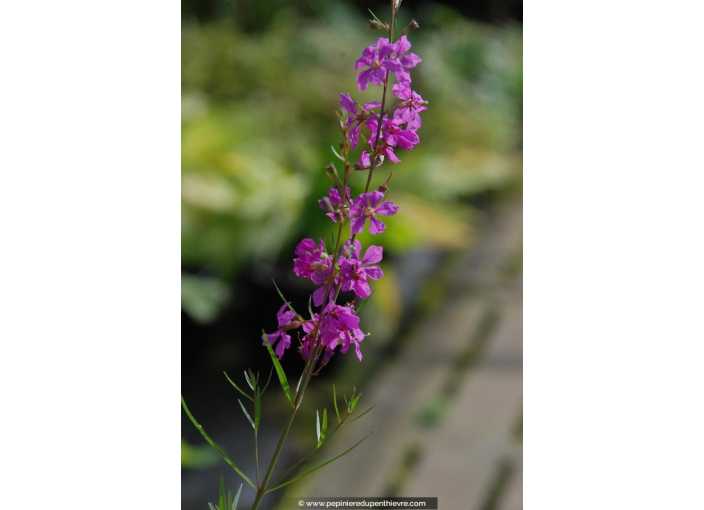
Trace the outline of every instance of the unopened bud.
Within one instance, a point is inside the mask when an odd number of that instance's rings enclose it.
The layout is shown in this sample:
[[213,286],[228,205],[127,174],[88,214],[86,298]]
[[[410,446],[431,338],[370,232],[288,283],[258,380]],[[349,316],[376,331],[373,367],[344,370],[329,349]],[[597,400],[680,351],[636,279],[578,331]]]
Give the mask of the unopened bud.
[[413,18],[412,21],[403,29],[402,34],[403,35],[407,35],[412,32],[420,28],[418,23]]
[[328,197],[321,198],[321,202],[324,208],[327,213],[334,213],[335,211]]
[[313,271],[317,271],[326,270],[330,268],[326,265],[321,263],[319,263],[315,262],[317,263],[312,263],[311,266],[310,266]]
[[288,331],[294,329],[295,329],[301,326],[301,322],[297,320],[293,320],[295,321],[292,321],[288,324],[282,327],[283,332],[284,331]]
[[388,189],[388,187],[387,183],[383,182],[385,183],[380,184],[378,191],[383,192],[381,193],[386,193]]
[[376,29],[387,29],[387,26],[380,22],[375,20],[369,20],[368,27],[373,30]]
[[345,204],[341,206],[340,211],[344,217],[348,216],[350,212],[350,208],[348,204]]
[[351,243],[350,245],[346,247],[343,251],[343,255],[347,258],[351,258],[354,253],[354,247]]

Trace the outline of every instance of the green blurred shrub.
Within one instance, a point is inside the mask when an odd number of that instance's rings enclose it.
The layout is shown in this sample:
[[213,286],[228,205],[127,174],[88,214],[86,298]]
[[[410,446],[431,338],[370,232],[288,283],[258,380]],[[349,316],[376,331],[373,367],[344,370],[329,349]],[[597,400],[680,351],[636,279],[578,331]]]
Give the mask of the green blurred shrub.
[[[236,22],[222,20],[205,24],[184,24],[182,34],[182,257],[184,266],[210,268],[224,279],[232,279],[243,265],[254,260],[274,261],[301,237],[329,236],[329,223],[315,202],[327,189],[323,166],[334,159],[329,146],[339,143],[335,113],[340,92],[348,92],[361,101],[379,100],[380,89],[372,87],[363,94],[357,93],[353,64],[364,47],[374,42],[379,34],[365,29],[365,20],[336,2],[330,2],[317,22],[303,19],[291,8],[279,11],[263,31],[243,33]],[[422,243],[457,248],[471,241],[471,208],[467,199],[483,191],[500,189],[521,178],[522,40],[521,28],[483,26],[463,20],[446,7],[428,7],[425,12],[427,23],[410,37],[423,60],[414,74],[414,87],[430,104],[424,116],[420,144],[413,152],[401,152],[402,165],[385,164],[374,178],[378,183],[393,170],[392,199],[404,209],[390,221],[384,244],[389,253],[398,253]],[[359,175],[353,184],[359,192],[365,180]]]

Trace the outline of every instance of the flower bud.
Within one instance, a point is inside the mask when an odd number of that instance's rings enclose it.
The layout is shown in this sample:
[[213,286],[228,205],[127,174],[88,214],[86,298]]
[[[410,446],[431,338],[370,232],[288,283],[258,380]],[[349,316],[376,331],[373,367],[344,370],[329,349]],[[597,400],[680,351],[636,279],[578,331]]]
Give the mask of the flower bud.
[[383,193],[386,193],[388,189],[388,186],[386,182],[382,183],[377,190]]
[[389,28],[382,23],[378,21],[374,20],[369,20],[368,26],[373,30],[376,29],[386,29]]
[[418,23],[413,18],[412,21],[403,29],[402,34],[403,35],[407,35],[412,32],[420,28]]
[[292,321],[288,324],[282,327],[283,332],[284,331],[288,331],[294,329],[295,329],[301,326],[301,322],[297,320],[293,320],[295,321]]
[[325,197],[321,199],[322,204],[327,213],[334,213],[335,211],[328,197]]
[[349,204],[343,204],[340,209],[341,214],[345,217],[349,216],[350,210]]
[[353,245],[352,245],[347,246],[343,251],[343,256],[347,258],[351,258],[354,253],[354,247]]

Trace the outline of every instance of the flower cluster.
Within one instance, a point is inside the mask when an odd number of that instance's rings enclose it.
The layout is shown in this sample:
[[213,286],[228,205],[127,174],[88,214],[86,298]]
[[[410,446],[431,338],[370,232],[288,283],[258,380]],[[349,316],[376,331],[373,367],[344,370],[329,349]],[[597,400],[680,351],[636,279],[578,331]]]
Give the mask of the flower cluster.
[[[323,240],[304,239],[296,246],[293,272],[298,276],[311,280],[316,287],[312,295],[312,303],[321,310],[307,319],[293,310],[287,301],[277,314],[278,330],[265,336],[280,359],[291,344],[290,331],[301,327],[303,336],[299,332],[299,350],[304,359],[319,355],[322,368],[335,352],[346,353],[353,344],[357,357],[362,360],[360,344],[365,338],[355,306],[358,299],[365,299],[371,296],[370,282],[384,276],[378,264],[383,259],[383,247],[371,245],[364,250],[356,236],[367,229],[370,234],[377,235],[385,232],[386,224],[379,218],[393,216],[400,208],[386,198],[388,180],[375,191],[369,191],[372,173],[387,158],[395,163],[401,162],[394,151],[399,148],[411,151],[419,142],[418,131],[421,126],[420,113],[427,109],[427,104],[418,93],[412,90],[410,72],[422,59],[409,52],[411,45],[405,34],[393,42],[387,38],[379,38],[375,44],[366,48],[353,67],[358,70],[357,83],[359,91],[365,91],[371,84],[383,87],[382,101],[359,104],[348,94],[340,93],[340,105],[344,115],[341,125],[344,140],[340,145],[345,169],[344,180],[332,164],[327,167],[332,173],[327,175],[335,182],[327,196],[319,200],[319,206],[338,227],[337,240],[328,252]],[[351,167],[370,172],[365,191],[353,198],[348,184]],[[366,139],[370,149],[363,150],[356,165],[349,163],[349,150],[357,148],[362,127],[370,133]],[[344,306],[336,302],[340,291],[353,293],[355,297]],[[340,247],[343,228],[349,226],[349,238]],[[387,90],[392,93],[394,100],[387,100]]]
[[371,133],[369,139],[370,151],[363,151],[356,168],[361,169],[368,169],[372,167],[372,153],[376,161],[373,167],[378,167],[386,158],[395,163],[401,162],[394,150],[398,148],[410,150],[420,142],[416,131],[422,126],[419,114],[427,109],[427,103],[419,94],[412,90],[410,70],[423,60],[413,53],[408,53],[411,47],[406,35],[402,35],[398,40],[391,44],[387,38],[379,38],[376,44],[365,48],[361,58],[355,63],[355,70],[364,69],[357,75],[358,91],[366,90],[370,83],[388,88],[389,78],[394,75],[397,83],[392,86],[392,92],[396,99],[394,107],[386,111],[377,113],[373,109],[382,107],[382,103],[368,103],[358,109],[356,104],[348,94],[340,94],[340,105],[348,115],[347,126],[352,126],[347,135],[354,149],[358,143],[359,128],[362,124],[368,127]]

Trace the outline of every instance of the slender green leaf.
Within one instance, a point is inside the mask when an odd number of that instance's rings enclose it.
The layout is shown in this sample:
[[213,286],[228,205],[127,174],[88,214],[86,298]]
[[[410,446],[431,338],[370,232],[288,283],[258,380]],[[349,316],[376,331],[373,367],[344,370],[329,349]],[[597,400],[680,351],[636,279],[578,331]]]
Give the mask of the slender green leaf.
[[350,401],[349,408],[350,413],[352,413],[356,407],[359,400],[362,395],[361,392],[360,394]]
[[316,432],[317,436],[318,446],[320,446],[321,442],[321,428],[319,412],[316,409]]
[[336,157],[342,161],[344,161],[344,160],[338,153],[332,145],[331,144],[331,148]]
[[309,298],[308,308],[311,320],[315,317],[314,316],[312,309],[312,294]]
[[253,390],[254,388],[254,386],[247,372],[248,371],[244,371],[244,375],[249,387]]
[[210,503],[208,503],[210,510],[217,510],[219,509],[215,509],[217,508],[215,507]]
[[360,312],[365,306],[369,301],[373,295],[375,291],[372,291],[370,295],[366,299],[362,301],[362,304],[358,307],[356,309],[354,313],[356,314],[354,315],[358,315]]
[[321,464],[294,477],[289,480],[270,489],[267,489],[267,492],[271,492],[278,489],[290,484],[322,468],[349,453],[369,437],[375,430],[369,432],[366,436],[350,448],[341,454]]
[[274,367],[272,366],[269,377],[266,384],[262,390],[261,392],[262,396],[266,390],[267,389],[272,377],[273,373]]
[[355,418],[349,421],[348,423],[351,423],[359,419],[369,412],[370,411],[377,405],[375,404],[361,414]]
[[372,9],[368,9],[368,10],[375,20],[383,24],[383,22],[370,10]]
[[324,409],[323,419],[322,423],[321,432],[321,437],[319,447],[325,441],[327,429],[327,411],[328,410]]
[[289,303],[288,306],[289,310],[295,314],[297,314],[297,313],[293,308],[288,300],[286,299],[274,280],[272,278],[272,281],[278,293],[284,302],[285,303]]
[[265,332],[262,330],[264,340],[268,350],[278,376],[280,383],[285,394],[292,406],[294,405],[289,386],[285,373],[269,342]]
[[228,509],[230,509],[232,505],[232,496],[231,491],[228,491],[227,500],[227,504],[225,508]]
[[252,482],[234,463],[218,446],[208,435],[200,424],[195,419],[188,408],[182,396],[181,398],[182,407],[191,421],[205,439],[238,474],[253,488],[257,491],[257,487]]
[[336,390],[334,383],[333,385],[333,395],[335,411],[337,416],[338,422],[339,424],[341,421],[337,403]]
[[224,486],[224,480],[222,476],[221,476],[219,488],[219,507],[220,509],[225,508],[227,508],[226,503],[226,498]]
[[232,504],[231,510],[237,510],[237,508],[240,496],[242,489],[242,484],[241,484],[239,489]]
[[226,373],[227,372],[223,372],[225,376],[232,386],[237,390],[243,395],[250,400],[254,399],[246,393],[235,384],[229,377]]
[[260,422],[261,414],[261,393],[259,388],[257,388],[257,395],[254,402],[255,402],[255,415],[254,430],[258,430]]
[[254,429],[256,430],[256,427],[254,422],[247,411],[242,402],[238,398],[238,402],[240,403],[242,409],[248,420]]

